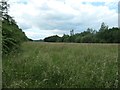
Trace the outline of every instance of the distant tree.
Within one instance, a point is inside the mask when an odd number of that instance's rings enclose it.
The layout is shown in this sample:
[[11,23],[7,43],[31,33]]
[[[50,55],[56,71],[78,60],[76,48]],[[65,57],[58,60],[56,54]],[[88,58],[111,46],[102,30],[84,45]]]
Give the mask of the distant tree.
[[73,36],[74,34],[74,30],[72,30],[74,29],[70,30],[70,36]]
[[70,42],[69,37],[69,35],[65,35],[65,33],[62,37],[62,42]]
[[103,22],[102,23],[99,31],[102,32],[102,31],[105,32],[103,31],[108,30],[108,25],[104,25],[106,24]]
[[[69,42],[84,43],[120,43],[120,28],[115,27],[111,28],[108,28],[108,24],[107,26],[104,22],[101,24],[100,30],[99,28],[99,31],[93,30],[92,28],[88,28],[87,30],[80,33],[79,33],[72,35],[68,36],[70,35],[65,35],[65,34],[61,37],[60,38],[56,37],[55,38],[51,37],[53,38],[50,37],[48,40],[52,41],[53,40],[56,42]],[[56,39],[57,38],[59,39]]]
[[97,32],[97,38],[100,40],[98,41],[102,43],[109,42],[107,40],[109,37],[109,33],[108,35],[109,31],[107,30],[109,30],[107,25],[105,25],[104,21],[101,25],[100,30],[99,28],[99,32]]
[[53,36],[47,37],[43,40],[46,42],[60,42],[61,41],[61,37],[57,36],[59,35],[55,35]]
[[92,43],[93,41],[93,36],[89,34],[87,35],[86,35],[81,38],[81,42],[84,43]]
[[76,39],[75,35],[71,35],[73,36],[69,36],[69,42],[75,42],[75,37]]
[[81,36],[77,36],[75,39],[76,44],[77,43],[80,43],[81,41]]
[[109,34],[108,32],[109,36],[108,41],[114,43],[120,43],[120,29],[118,28],[112,27],[114,28],[109,29]]

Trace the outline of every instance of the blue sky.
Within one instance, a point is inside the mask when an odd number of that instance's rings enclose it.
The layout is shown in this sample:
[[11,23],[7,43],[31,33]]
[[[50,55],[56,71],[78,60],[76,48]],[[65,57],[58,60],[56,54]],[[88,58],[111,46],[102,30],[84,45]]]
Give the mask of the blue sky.
[[117,27],[118,25],[118,0],[9,0],[9,2],[11,6],[9,12],[10,15],[13,16],[19,26],[25,33],[29,38],[36,40],[42,39],[48,36],[54,35],[58,35],[61,36],[64,34],[69,34],[70,30],[73,29],[74,29],[75,33],[78,33],[83,31],[87,29],[88,28],[92,28],[98,30],[99,30],[100,26],[101,23],[104,22],[110,27]]

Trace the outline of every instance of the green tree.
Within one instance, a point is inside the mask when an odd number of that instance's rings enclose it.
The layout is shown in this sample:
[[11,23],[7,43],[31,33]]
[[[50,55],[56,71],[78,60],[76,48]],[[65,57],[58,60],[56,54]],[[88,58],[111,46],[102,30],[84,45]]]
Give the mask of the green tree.
[[76,44],[77,43],[80,43],[81,41],[81,36],[77,36],[75,39]]
[[5,1],[0,2],[2,3],[0,6],[2,9],[2,13],[1,11],[2,15],[2,50],[3,54],[7,54],[12,51],[14,51],[20,47],[20,45],[23,41],[27,41],[27,37],[26,37],[24,32],[22,32],[22,31],[18,26],[13,18],[9,15],[8,16],[8,12],[9,4]]
[[108,31],[109,33],[108,29],[109,30],[107,25],[105,25],[104,21],[101,25],[101,27],[100,28],[98,33],[97,31],[97,38],[100,40],[98,41],[102,43],[109,42],[107,40],[109,37]]
[[65,33],[62,38],[62,42],[70,42],[69,37],[69,35],[65,35]]
[[106,25],[103,21],[102,23],[99,31],[102,32],[102,31],[105,32],[103,31],[108,30],[108,25]]
[[61,37],[57,36],[59,35],[55,35],[53,36],[47,37],[43,40],[46,42],[60,42],[61,41]]
[[93,36],[89,34],[87,35],[86,35],[81,38],[81,42],[84,43],[92,43],[93,41]]

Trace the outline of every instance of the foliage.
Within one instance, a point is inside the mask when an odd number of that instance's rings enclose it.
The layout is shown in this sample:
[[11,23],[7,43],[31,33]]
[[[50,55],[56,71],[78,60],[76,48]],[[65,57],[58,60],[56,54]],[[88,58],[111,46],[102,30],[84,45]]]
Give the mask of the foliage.
[[3,58],[3,88],[117,88],[118,86],[118,64],[117,60],[118,56],[118,45],[116,44],[88,44],[62,43],[52,43],[26,42],[28,43],[23,43],[22,47],[22,51],[13,55],[14,54],[11,54],[7,57]]
[[[84,43],[120,43],[120,36],[119,38],[120,34],[120,29],[116,27],[111,28],[107,28],[109,27],[103,22],[101,25],[100,29],[99,30],[99,31],[94,30],[90,28],[87,29],[87,30],[80,33],[75,34],[70,36],[69,35],[65,35],[65,34],[61,37],[59,37],[59,41],[60,42],[69,42]],[[53,36],[48,37],[49,39],[49,41],[47,41],[45,37],[44,41],[47,42],[54,42],[58,42],[57,38],[58,38],[58,36],[56,37],[54,37],[54,41],[53,41],[52,37],[53,39]]]
[[51,36],[44,39],[45,42],[57,42],[61,41],[61,38],[59,36],[55,35],[53,36]]
[[27,36],[26,38],[24,31],[23,33],[21,29],[19,29],[19,27],[14,23],[10,24],[10,22],[6,19],[5,18],[2,22],[2,44],[3,54],[5,54],[6,52],[6,54],[10,52],[14,49],[20,48],[19,47],[22,42],[27,40]]
[[27,40],[27,36],[26,38],[24,31],[23,33],[22,31],[18,26],[13,18],[9,15],[8,14],[8,9],[10,5],[6,2],[8,1],[2,1],[1,3],[3,4],[1,5],[0,6],[2,9],[2,11],[0,13],[2,13],[2,52],[3,54],[7,54],[12,51],[19,48],[19,47],[22,42]]
[[84,43],[92,43],[93,41],[93,37],[89,34],[87,35],[86,35],[81,38],[81,42]]

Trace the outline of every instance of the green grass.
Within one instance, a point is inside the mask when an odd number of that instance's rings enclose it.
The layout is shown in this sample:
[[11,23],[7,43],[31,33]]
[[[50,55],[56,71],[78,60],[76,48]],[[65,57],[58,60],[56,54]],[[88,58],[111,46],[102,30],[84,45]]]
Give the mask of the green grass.
[[118,45],[116,44],[85,44],[65,43],[44,43],[32,42],[28,42],[23,44],[20,52],[16,54],[11,54],[4,58],[3,59],[3,87],[6,88],[96,88],[94,87],[101,88],[113,88],[118,87],[118,67],[117,63],[118,51]]

